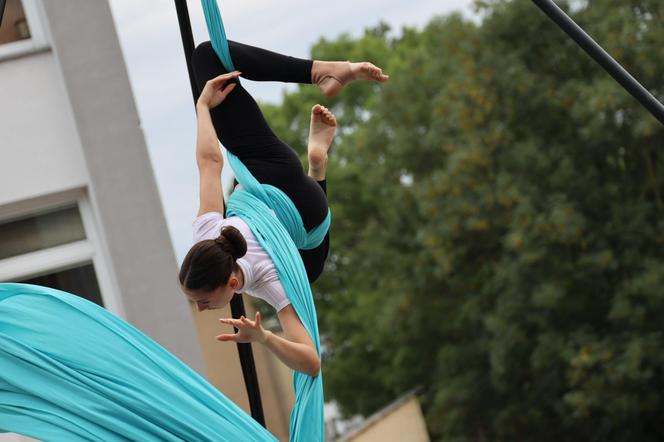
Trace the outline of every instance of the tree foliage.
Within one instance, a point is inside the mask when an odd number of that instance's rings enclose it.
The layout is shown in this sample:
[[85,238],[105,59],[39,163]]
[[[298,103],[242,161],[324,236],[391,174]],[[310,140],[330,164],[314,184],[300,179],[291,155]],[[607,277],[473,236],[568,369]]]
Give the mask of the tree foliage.
[[[344,35],[333,41],[321,40],[311,49],[314,59],[369,59],[393,76],[387,85],[353,83],[340,97],[322,100],[315,88],[302,87],[265,111],[275,130],[304,155],[310,105],[322,101],[339,115],[341,134],[330,155],[328,186],[333,217],[332,246],[327,272],[314,288],[326,350],[325,373],[327,397],[339,401],[346,413],[371,413],[411,388],[419,387],[431,435],[445,441],[663,440],[664,423],[664,250],[662,126],[528,1],[477,1],[478,24],[456,15],[434,18],[423,30],[403,29],[397,37],[383,23],[357,39]],[[664,3],[658,0],[559,2],[589,34],[660,98],[664,98]]]

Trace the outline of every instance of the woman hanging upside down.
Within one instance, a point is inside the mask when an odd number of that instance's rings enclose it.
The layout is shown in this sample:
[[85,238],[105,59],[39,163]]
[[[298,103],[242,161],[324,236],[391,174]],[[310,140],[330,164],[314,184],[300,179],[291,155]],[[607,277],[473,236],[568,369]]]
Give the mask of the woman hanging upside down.
[[[265,300],[275,308],[286,338],[276,336],[262,327],[260,314],[256,313],[255,319],[220,319],[222,323],[235,326],[240,332],[233,334],[222,334],[216,338],[221,341],[259,342],[265,345],[292,369],[314,376],[320,371],[320,360],[310,337],[289,301],[270,256],[261,246],[245,221],[238,216],[224,217],[224,203],[220,177],[224,161],[216,138],[240,160],[260,183],[275,186],[290,198],[301,216],[305,229],[309,231],[319,225],[327,216],[326,179],[327,154],[335,133],[337,123],[334,115],[326,108],[317,104],[312,109],[308,148],[309,173],[305,174],[297,153],[273,133],[253,98],[238,82],[240,76],[253,80],[316,84],[325,96],[337,95],[352,80],[386,81],[389,77],[371,63],[328,62],[297,59],[235,42],[229,41],[230,53],[237,72],[226,72],[209,42],[197,46],[193,56],[194,73],[201,94],[197,104],[198,126],[196,156],[200,178],[200,208],[193,226],[195,243],[183,261],[179,276],[182,289],[191,301],[196,303],[199,311],[227,306],[234,294],[243,292]],[[310,250],[299,250],[310,282],[314,282],[322,272],[329,247],[329,234],[321,244]]]

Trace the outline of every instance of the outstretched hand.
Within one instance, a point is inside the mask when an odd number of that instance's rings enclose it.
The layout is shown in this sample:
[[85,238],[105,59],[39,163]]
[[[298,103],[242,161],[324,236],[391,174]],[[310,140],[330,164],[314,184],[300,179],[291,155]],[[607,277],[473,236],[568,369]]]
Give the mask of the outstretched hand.
[[268,333],[262,326],[262,321],[260,313],[256,311],[255,319],[254,321],[250,320],[243,316],[239,319],[225,318],[218,319],[223,324],[233,325],[239,332],[232,334],[223,334],[216,336],[216,339],[220,341],[231,341],[239,343],[245,343],[256,342],[263,343],[267,340]]
[[236,83],[230,81],[237,79],[242,73],[235,71],[233,72],[220,75],[206,82],[206,83],[198,99],[198,105],[203,105],[209,108],[214,108],[224,101],[225,99],[235,87]]

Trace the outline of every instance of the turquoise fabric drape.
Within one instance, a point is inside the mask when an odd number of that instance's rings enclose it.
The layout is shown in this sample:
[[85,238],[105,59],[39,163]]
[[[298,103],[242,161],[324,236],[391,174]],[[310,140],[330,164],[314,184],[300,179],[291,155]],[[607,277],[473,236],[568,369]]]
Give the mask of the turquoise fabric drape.
[[305,230],[301,217],[291,200],[283,191],[271,185],[259,183],[244,165],[239,158],[231,153],[227,152],[229,162],[238,182],[249,192],[275,211],[275,215],[285,229],[297,248],[305,250],[316,248],[323,241],[331,223],[331,215],[329,209],[326,218],[316,227],[309,232]]
[[76,442],[81,441],[275,441],[273,436],[189,367],[134,327],[97,305],[71,294],[35,285],[0,283],[0,432],[16,432],[46,441]]
[[[320,356],[320,342],[315,305],[303,262],[298,252],[298,246],[317,246],[322,240],[330,225],[330,215],[329,210],[325,221],[307,236],[300,216],[292,201],[280,190],[272,186],[258,183],[236,156],[227,151],[230,165],[243,189],[234,191],[229,198],[227,212],[228,216],[238,215],[247,223],[263,248],[267,251],[274,263],[280,279],[292,305],[313,341]],[[323,441],[324,437],[323,388],[321,375],[314,377],[298,372],[294,372],[295,404],[291,414],[290,440],[298,442]]]
[[235,70],[229,50],[224,27],[216,0],[202,0],[202,5],[212,46],[227,72],[231,72]]
[[[320,343],[315,306],[304,266],[297,249],[308,249],[316,247],[323,239],[330,226],[330,214],[329,209],[326,219],[312,232],[306,233],[299,214],[292,202],[285,194],[275,187],[258,183],[237,157],[228,152],[229,161],[238,181],[245,189],[235,191],[229,199],[227,214],[240,216],[247,223],[263,248],[267,251],[275,264],[281,282],[295,310],[311,337],[320,356]],[[311,377],[295,371],[294,376],[295,397],[296,401],[291,416],[290,441],[307,442],[324,440],[323,392],[321,375]],[[227,72],[235,70],[232,61],[223,25],[216,0],[201,0],[212,45]]]

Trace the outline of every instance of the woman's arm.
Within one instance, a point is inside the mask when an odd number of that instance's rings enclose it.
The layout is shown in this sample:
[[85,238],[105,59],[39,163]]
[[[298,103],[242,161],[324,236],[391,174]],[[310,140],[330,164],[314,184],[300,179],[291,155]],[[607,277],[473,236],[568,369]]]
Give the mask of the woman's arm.
[[262,327],[260,313],[257,312],[254,322],[242,316],[238,319],[219,319],[222,323],[235,326],[239,331],[235,334],[222,334],[215,338],[221,341],[231,341],[243,343],[254,342],[262,343],[269,349],[283,362],[292,369],[302,372],[311,376],[317,376],[320,371],[320,360],[311,339],[292,306],[289,305],[278,312],[278,316],[282,325],[286,338],[278,336]]
[[223,191],[221,183],[221,173],[223,166],[223,158],[220,150],[216,132],[214,128],[210,114],[210,109],[220,104],[235,87],[234,83],[227,84],[228,80],[237,78],[238,72],[219,76],[207,82],[199,98],[196,106],[197,114],[197,131],[196,158],[199,171],[200,183],[200,202],[198,216],[208,212],[216,211],[217,212],[224,213]]

